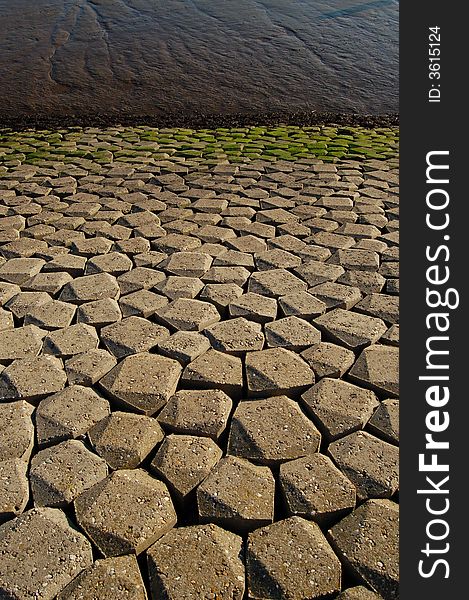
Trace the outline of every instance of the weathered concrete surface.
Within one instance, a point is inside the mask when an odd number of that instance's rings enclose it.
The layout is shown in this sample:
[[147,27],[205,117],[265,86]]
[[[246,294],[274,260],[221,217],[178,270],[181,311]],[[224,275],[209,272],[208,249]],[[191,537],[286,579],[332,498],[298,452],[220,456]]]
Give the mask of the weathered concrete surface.
[[[27,134],[7,153],[0,149],[0,424],[0,532],[0,592],[15,598],[99,599],[145,598],[144,582],[154,598],[243,599],[246,568],[249,598],[318,598],[326,596],[368,600],[376,592],[386,600],[396,599],[396,552],[381,534],[397,514],[398,480],[398,236],[398,180],[395,160],[344,160],[333,163],[311,158],[229,161],[193,156],[181,131],[174,158],[153,140],[149,129],[49,133],[42,140],[58,152],[29,158],[37,139]],[[360,590],[344,589],[339,559],[368,587]],[[378,546],[376,552],[352,532],[362,523]],[[139,569],[147,557],[150,576]],[[249,535],[246,555],[241,537]]]
[[[320,598],[341,590],[341,564],[317,524],[305,520],[299,517],[292,517],[256,531],[249,535],[247,547],[247,577],[249,596],[254,599],[283,597],[298,600],[306,598]],[[301,562],[297,559],[301,554]]]
[[70,526],[64,514],[57,509],[45,508],[39,508],[31,510],[0,526],[0,594],[6,597],[21,600],[36,598],[43,600],[52,600],[58,592],[86,567],[90,566],[93,560],[91,544],[84,536]]
[[174,529],[163,537],[147,551],[152,592],[154,598],[165,597],[173,600],[184,597],[193,599],[214,597],[238,600],[242,600],[245,586],[244,565],[242,559],[242,538],[213,524]]
[[346,565],[361,579],[387,600],[399,599],[399,548],[398,505],[388,500],[369,500],[350,515],[346,517],[332,528],[329,533],[332,544]]

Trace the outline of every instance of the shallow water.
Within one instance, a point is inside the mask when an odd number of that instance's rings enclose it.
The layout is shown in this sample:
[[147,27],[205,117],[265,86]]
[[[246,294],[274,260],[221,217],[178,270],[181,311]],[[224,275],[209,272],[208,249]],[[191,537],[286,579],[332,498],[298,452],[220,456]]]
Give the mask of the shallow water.
[[100,114],[114,116],[173,115],[179,113],[232,113],[318,111],[383,114],[398,111],[398,1],[310,0],[0,0],[0,118],[29,115],[55,117],[86,116]]

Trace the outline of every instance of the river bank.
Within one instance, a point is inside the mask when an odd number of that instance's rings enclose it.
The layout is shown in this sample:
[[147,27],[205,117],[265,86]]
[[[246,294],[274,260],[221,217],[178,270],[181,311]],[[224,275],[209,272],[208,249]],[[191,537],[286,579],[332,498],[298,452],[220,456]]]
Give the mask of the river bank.
[[398,113],[398,1],[391,0],[358,3],[351,0],[331,4],[326,0],[316,2],[265,0],[243,0],[219,3],[206,0],[57,0],[0,0],[0,123],[13,125],[35,121],[43,126],[87,124],[106,125],[118,123],[205,127],[215,123],[208,115],[218,115],[216,125],[229,124],[283,121],[287,118],[296,124],[310,124],[307,114],[322,113],[357,115]]

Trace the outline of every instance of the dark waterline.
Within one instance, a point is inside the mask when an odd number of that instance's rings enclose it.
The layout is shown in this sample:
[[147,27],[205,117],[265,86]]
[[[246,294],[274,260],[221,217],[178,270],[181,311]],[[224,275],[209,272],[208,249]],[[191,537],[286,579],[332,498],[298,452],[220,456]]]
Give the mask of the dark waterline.
[[384,115],[398,112],[398,0],[379,0],[364,2],[349,0],[13,0],[0,0],[0,125],[24,121],[67,123],[102,120],[127,122],[144,118],[154,122],[183,124],[217,114],[221,120],[273,118],[277,115],[291,121],[311,113],[340,113],[364,115]]

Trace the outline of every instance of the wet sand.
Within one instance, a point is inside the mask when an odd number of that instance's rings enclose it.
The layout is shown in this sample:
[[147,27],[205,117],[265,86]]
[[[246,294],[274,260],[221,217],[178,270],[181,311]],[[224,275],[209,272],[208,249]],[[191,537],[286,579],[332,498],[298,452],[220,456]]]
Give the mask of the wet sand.
[[383,115],[398,112],[398,4],[396,0],[378,0],[374,2],[314,2],[303,0],[243,0],[214,2],[210,0],[42,0],[0,0],[1,31],[0,36],[0,124],[19,123],[23,121],[70,123],[90,120],[107,122],[145,119],[157,124],[202,123],[211,116],[232,121],[282,115],[286,121],[312,114],[334,113]]

